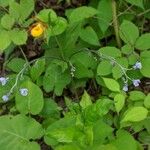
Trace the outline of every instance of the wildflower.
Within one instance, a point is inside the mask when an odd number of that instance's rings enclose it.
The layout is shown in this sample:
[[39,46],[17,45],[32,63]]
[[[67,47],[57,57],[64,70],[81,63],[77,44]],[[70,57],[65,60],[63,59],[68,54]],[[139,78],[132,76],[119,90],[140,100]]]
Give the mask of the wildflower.
[[9,96],[7,95],[3,95],[2,98],[3,101],[6,102],[9,100]]
[[19,90],[21,95],[23,96],[27,96],[28,94],[28,89],[24,88],[23,88]]
[[6,85],[7,82],[9,78],[1,77],[0,78],[0,82],[2,86]]
[[39,37],[44,33],[45,27],[41,24],[43,23],[38,23],[30,30],[32,31],[30,31],[32,36],[35,37]]
[[128,91],[128,85],[126,83],[123,87],[123,91],[126,92]]
[[142,65],[140,61],[139,63],[138,60],[133,67],[135,70],[138,69],[142,69]]
[[138,87],[141,82],[139,79],[134,79],[136,80],[132,80],[134,86],[137,87]]

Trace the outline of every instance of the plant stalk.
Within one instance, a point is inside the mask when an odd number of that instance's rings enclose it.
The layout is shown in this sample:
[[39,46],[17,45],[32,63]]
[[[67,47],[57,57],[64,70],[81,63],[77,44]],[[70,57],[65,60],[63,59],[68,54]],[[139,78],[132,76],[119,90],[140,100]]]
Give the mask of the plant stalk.
[[113,25],[115,33],[116,41],[119,48],[121,48],[121,44],[122,46],[121,41],[119,34],[119,26],[117,16],[117,7],[116,0],[112,0],[112,9],[113,21]]

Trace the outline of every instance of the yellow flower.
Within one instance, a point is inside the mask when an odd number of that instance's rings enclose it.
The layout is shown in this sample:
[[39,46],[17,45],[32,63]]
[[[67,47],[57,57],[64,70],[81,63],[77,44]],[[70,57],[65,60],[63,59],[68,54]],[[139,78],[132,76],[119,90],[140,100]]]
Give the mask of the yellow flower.
[[33,37],[40,37],[44,32],[45,28],[41,23],[37,23],[31,30],[30,32]]

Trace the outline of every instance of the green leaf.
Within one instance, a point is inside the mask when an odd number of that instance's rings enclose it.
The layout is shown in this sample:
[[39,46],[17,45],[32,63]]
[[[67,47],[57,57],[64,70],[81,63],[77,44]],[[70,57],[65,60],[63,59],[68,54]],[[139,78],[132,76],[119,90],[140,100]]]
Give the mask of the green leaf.
[[81,150],[77,145],[73,144],[67,144],[69,145],[65,145],[56,147],[56,149],[54,150]]
[[40,145],[36,142],[34,141],[41,138],[43,134],[43,130],[41,125],[35,120],[31,118],[22,115],[18,115],[16,116],[4,116],[0,117],[0,136],[1,140],[0,145],[1,149],[5,150],[9,149],[14,150],[18,150],[22,149],[27,150],[27,149],[34,150],[40,150]]
[[50,125],[49,126],[46,131],[45,135],[44,140],[46,143],[46,144],[51,145],[57,145],[59,143],[68,143],[68,144],[72,142],[76,131],[75,125],[76,121],[74,117],[65,117],[67,118],[63,118],[55,122]]
[[107,59],[109,55],[110,56],[114,58],[121,57],[121,53],[120,50],[114,47],[107,46],[102,48],[101,48],[97,51],[101,54],[105,56],[104,57]]
[[111,143],[116,146],[117,150],[128,150],[126,149],[131,150],[137,150],[137,144],[135,140],[130,134],[131,133],[126,132],[128,131],[123,130],[119,130],[118,132],[117,130],[117,138]]
[[139,106],[138,107],[134,107],[130,108],[124,113],[124,117],[121,121],[121,123],[128,122],[136,122],[144,120],[147,116],[148,114],[148,110],[146,108]]
[[104,143],[106,138],[110,136],[112,134],[113,130],[113,128],[111,127],[102,120],[101,119],[99,120],[94,124],[93,129],[94,144],[92,145],[101,144],[99,143]]
[[99,0],[98,9],[99,12],[97,16],[98,18],[98,22],[99,26],[103,33],[105,33],[110,25],[110,23],[112,19],[112,11],[111,0],[101,0],[100,2]]
[[136,101],[142,100],[143,101],[145,97],[145,94],[143,92],[139,91],[131,91],[129,94],[129,100]]
[[87,78],[87,77],[89,78],[93,77],[94,74],[93,71],[94,70],[96,69],[96,62],[92,54],[90,53],[85,52],[82,52],[78,53],[72,57],[71,61],[75,68],[75,72],[74,73],[75,77],[80,79],[81,78]]
[[38,59],[32,67],[31,66],[30,74],[33,81],[36,81],[44,71],[45,69],[45,59]]
[[92,17],[98,13],[99,12],[95,9],[91,7],[83,6],[81,7],[79,7],[73,10],[70,15],[69,17],[69,21],[72,23],[79,22],[79,21],[83,21],[85,19]]
[[150,33],[146,33],[142,35],[141,35],[137,40],[135,44],[135,47],[139,50],[145,50],[150,49],[150,41],[149,43],[150,39]]
[[141,57],[142,69],[140,69],[140,73],[141,72],[143,76],[150,78],[150,68],[149,70],[150,64],[150,59],[148,56],[147,58]]
[[111,74],[113,66],[112,65],[110,61],[104,60],[101,62],[100,62],[97,68],[97,75],[104,76]]
[[5,7],[7,7],[11,1],[15,1],[13,0],[0,0],[0,6]]
[[20,30],[16,28],[16,29],[11,30],[10,33],[10,37],[14,44],[19,45],[21,45],[26,44],[27,38],[28,36],[26,30]]
[[144,9],[143,0],[124,0],[127,2],[131,4],[139,7],[143,9]]
[[149,94],[145,97],[144,102],[144,106],[149,109],[150,109],[150,94]]
[[46,23],[50,24],[51,23],[55,23],[57,20],[57,14],[55,13],[56,12],[51,9],[44,9],[42,10],[38,13],[36,17],[40,20]]
[[60,113],[59,112],[60,109],[57,104],[53,99],[45,99],[44,104],[44,106],[40,114],[41,115],[45,117],[49,117],[54,118],[54,117],[59,118]]
[[[43,94],[39,87],[33,83],[29,81],[24,81],[26,82],[23,82],[17,92],[15,97],[16,103],[16,107],[20,113],[21,113],[25,114],[30,113],[34,115],[38,114],[40,113],[42,109],[44,104],[43,95]],[[20,90],[20,89],[24,89],[25,87],[28,91],[28,92],[27,96],[25,96],[21,95]]]
[[0,30],[0,40],[1,38],[0,43],[0,53],[1,53],[11,44],[11,40],[9,35],[9,31],[4,30]]
[[132,22],[125,20],[124,20],[120,27],[119,33],[122,40],[126,43],[133,46],[134,45],[136,41],[139,36],[139,32],[138,27],[133,24]]
[[97,35],[93,28],[90,26],[87,27],[81,30],[80,34],[80,38],[84,41],[92,45],[99,46],[100,45],[98,36]]
[[52,27],[51,32],[52,36],[58,35],[62,33],[66,30],[68,24],[67,23],[66,19],[62,18],[63,17],[58,17],[58,18],[55,25]]
[[5,14],[1,19],[1,23],[2,27],[9,30],[10,29],[11,29],[15,22],[14,18],[10,15],[9,14]]
[[21,9],[20,14],[20,18],[18,18],[22,21],[25,21],[23,20],[27,19],[34,9],[34,2],[35,4],[34,0],[20,0],[20,11]]
[[103,78],[103,80],[107,88],[112,91],[116,92],[120,92],[120,86],[118,82],[113,79],[109,78]]
[[119,113],[123,107],[125,103],[125,96],[122,94],[117,94],[117,96],[116,94],[114,98],[115,106],[117,113]]
[[[54,93],[57,95],[61,95],[63,91],[64,88],[70,83],[71,79],[70,73],[68,71],[62,72],[62,67],[56,64],[53,63],[49,64],[49,65],[44,76],[43,83],[44,90],[47,92],[50,92],[54,90]],[[51,84],[46,84],[49,83]]]
[[84,94],[83,94],[80,102],[80,106],[84,109],[91,105],[92,105],[92,103],[90,95],[85,91],[84,90]]
[[12,1],[9,6],[9,14],[11,14],[11,16],[16,20],[14,21],[19,21],[21,9],[20,5],[16,2],[14,1]]
[[10,63],[9,61],[7,65],[6,65],[8,69],[9,69],[14,72],[19,73],[24,67],[25,63],[26,63],[24,59],[20,58],[12,58],[14,59],[10,60]]

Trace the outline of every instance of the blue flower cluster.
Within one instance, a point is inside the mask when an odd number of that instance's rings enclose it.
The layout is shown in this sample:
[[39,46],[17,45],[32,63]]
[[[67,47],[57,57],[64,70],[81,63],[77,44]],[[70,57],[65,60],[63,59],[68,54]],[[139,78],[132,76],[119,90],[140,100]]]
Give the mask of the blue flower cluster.
[[[141,62],[137,61],[133,66],[134,71],[135,70],[139,70],[142,69],[142,65]],[[140,85],[141,81],[138,79],[134,79],[133,78],[132,83],[135,87],[138,87]],[[123,87],[123,91],[127,92],[128,90],[128,85],[126,82],[125,85]]]

